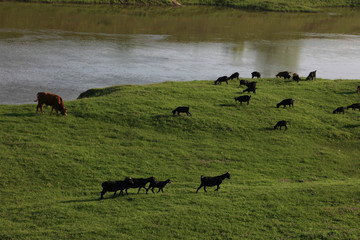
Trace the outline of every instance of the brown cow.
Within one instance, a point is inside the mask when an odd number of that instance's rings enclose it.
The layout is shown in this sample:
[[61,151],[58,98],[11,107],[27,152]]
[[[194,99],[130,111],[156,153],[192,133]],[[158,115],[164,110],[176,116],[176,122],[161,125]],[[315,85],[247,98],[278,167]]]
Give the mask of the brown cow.
[[357,92],[359,95],[360,91],[360,86],[358,86],[357,88]]
[[67,116],[67,110],[64,105],[63,100],[61,97],[55,94],[46,92],[38,92],[37,95],[37,100],[34,101],[38,103],[36,111],[37,114],[40,107],[41,112],[44,113],[43,110],[43,105],[53,106],[52,107],[50,114],[50,116],[55,108],[57,115],[59,110],[60,111],[62,115]]

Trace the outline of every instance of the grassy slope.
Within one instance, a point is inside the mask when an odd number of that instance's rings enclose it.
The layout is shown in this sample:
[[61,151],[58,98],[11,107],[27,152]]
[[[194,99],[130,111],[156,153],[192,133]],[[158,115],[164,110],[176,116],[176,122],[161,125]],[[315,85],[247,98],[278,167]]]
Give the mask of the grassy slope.
[[[0,239],[240,239],[283,239],[288,238],[315,239],[358,239],[360,235],[358,225],[360,213],[360,165],[359,160],[360,112],[349,110],[343,115],[330,114],[337,106],[346,106],[359,101],[360,96],[354,92],[360,81],[320,80],[297,83],[271,79],[260,79],[258,83],[258,93],[254,93],[249,106],[236,104],[232,98],[241,93],[237,80],[228,85],[214,86],[211,81],[170,82],[140,86],[119,86],[91,91],[89,98],[65,102],[69,112],[68,117],[35,115],[35,105],[10,106],[0,105],[1,214]],[[173,181],[162,194],[135,194],[135,190],[125,197],[111,198],[112,194],[107,192],[104,200],[100,201],[101,181],[121,179],[126,176],[147,177],[153,175],[162,181],[170,177]],[[200,182],[200,175],[218,175],[227,171],[231,173],[231,180],[226,179],[217,193],[213,191],[194,193]],[[181,105],[189,105],[193,116],[172,116],[171,109]],[[275,108],[276,103],[288,97],[296,98],[295,109]],[[291,120],[288,131],[273,131],[272,126],[281,119]]]
[[[252,10],[271,11],[278,11],[283,12],[287,11],[294,12],[310,12],[318,10],[319,8],[330,7],[360,7],[360,1],[356,0],[300,0],[260,0],[179,0],[179,2],[184,5],[197,5],[220,6]],[[171,0],[6,0],[10,1],[41,2],[46,3],[70,3],[85,4],[89,3],[94,4],[110,4],[143,5],[171,5],[173,4]]]

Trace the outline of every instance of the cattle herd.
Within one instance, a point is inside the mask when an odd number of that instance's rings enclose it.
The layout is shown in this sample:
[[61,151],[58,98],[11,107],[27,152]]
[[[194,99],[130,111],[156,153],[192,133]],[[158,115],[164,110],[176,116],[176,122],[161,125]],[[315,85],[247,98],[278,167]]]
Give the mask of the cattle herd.
[[[147,178],[137,178],[127,177],[123,180],[117,181],[106,181],[102,183],[101,199],[103,199],[103,195],[107,192],[114,192],[113,197],[115,197],[117,191],[120,191],[119,195],[124,195],[124,190],[127,195],[128,193],[128,189],[133,188],[138,188],[137,194],[143,187],[147,194],[150,189],[154,193],[154,189],[157,188],[158,192],[163,191],[163,189],[168,183],[172,183],[170,179],[163,181],[157,181],[154,176]],[[38,102],[36,113],[40,109],[43,114],[43,104],[52,106],[50,116],[54,109],[58,115],[58,110],[62,115],[67,116],[67,110],[64,105],[63,99],[56,94],[44,92],[38,92],[36,102]],[[247,88],[242,92],[256,93],[257,86],[257,82],[253,81],[241,80],[239,78],[239,73],[235,72],[230,77],[224,76],[218,78],[214,83],[214,85],[221,85],[222,82],[227,82],[236,79],[240,80],[240,86],[244,86]],[[196,193],[203,187],[206,193],[206,187],[217,186],[216,191],[220,189],[220,185],[225,178],[230,179],[230,174],[228,173],[213,177],[205,177],[201,176],[201,185],[197,188]],[[288,106],[294,108],[294,99],[290,98],[283,100],[276,105],[277,109],[281,106],[285,107]],[[180,113],[185,113],[190,116],[189,106],[181,106],[172,111],[173,115],[180,115]],[[252,95],[242,95],[234,98],[235,102],[239,102],[241,105],[244,101],[248,106]],[[290,121],[282,120],[277,122],[273,128],[282,130],[283,126],[286,131],[288,129],[287,125]],[[275,75],[278,78],[290,79],[291,77],[290,72],[286,71],[282,71]],[[358,110],[360,111],[360,103],[355,103],[346,107],[346,109]],[[306,80],[312,80],[316,78],[316,70],[309,73]],[[334,114],[339,113],[344,114],[345,110],[345,107],[338,107],[333,112]],[[294,81],[298,82],[302,80],[297,73],[293,73],[292,78]],[[261,74],[257,71],[251,72],[252,78],[261,78]],[[357,93],[360,94],[360,85],[357,88]]]
[[[152,176],[148,178],[137,178],[127,177],[123,180],[117,181],[106,181],[101,184],[103,189],[101,193],[100,199],[103,199],[104,194],[107,192],[114,192],[113,197],[115,197],[117,191],[120,191],[119,195],[124,195],[124,189],[126,194],[128,194],[127,190],[131,188],[138,188],[137,194],[143,187],[146,191],[146,195],[150,189],[154,194],[154,188],[158,188],[157,194],[161,191],[163,192],[163,188],[169,183],[171,183],[170,179],[163,181],[158,181]],[[230,179],[230,175],[227,171],[226,173],[218,176],[212,177],[207,177],[201,176],[201,185],[197,188],[196,193],[197,193],[199,189],[203,187],[206,193],[206,187],[218,186],[215,190],[216,191],[220,190],[220,185],[225,178]],[[148,188],[145,187],[148,185]]]
[[[229,80],[238,79],[240,83],[239,87],[244,86],[248,87],[242,92],[249,92],[256,93],[256,88],[257,82],[255,81],[239,80],[239,73],[235,72],[229,77],[225,76],[219,77],[216,81],[215,79],[214,85],[221,85],[222,82],[226,82],[227,85]],[[291,72],[287,71],[282,71],[275,75],[276,78],[292,79],[294,81],[298,82],[302,80],[299,75],[295,72],[291,77]],[[284,99],[275,106],[278,108],[281,106],[285,107],[288,106],[294,108],[294,103],[295,99],[290,98],[288,99]],[[241,103],[246,102],[248,106],[251,96],[247,95],[242,95],[234,98],[236,103],[237,102]],[[274,129],[282,129],[283,126],[286,131],[287,129],[287,125],[290,121],[282,120],[275,123]],[[306,80],[312,80],[316,79],[316,74],[317,70],[310,72],[306,78]],[[354,103],[354,104],[347,106],[346,109],[354,109],[352,110],[359,109],[360,112],[360,103]],[[345,113],[345,107],[337,107],[333,112],[334,114],[339,113]],[[261,78],[260,72],[256,71],[251,73],[252,78]],[[356,91],[359,95],[360,91],[360,86],[358,86]],[[187,111],[189,110],[187,106]]]

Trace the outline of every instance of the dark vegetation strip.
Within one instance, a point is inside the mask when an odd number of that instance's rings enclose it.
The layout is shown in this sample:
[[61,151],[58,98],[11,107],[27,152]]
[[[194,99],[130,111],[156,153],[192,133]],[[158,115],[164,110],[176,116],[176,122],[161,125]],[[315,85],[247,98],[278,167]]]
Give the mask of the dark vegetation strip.
[[177,0],[106,0],[0,0],[0,1],[26,2],[43,3],[62,3],[85,4],[115,4],[128,5],[153,6],[182,5],[197,5],[216,6],[227,7],[250,10],[259,11],[295,12],[312,12],[317,11],[321,8],[334,7],[360,7],[360,1],[356,0],[334,0],[330,1],[326,0],[316,0],[318,1],[308,0],[299,1],[297,0],[268,0],[264,1],[252,0]]

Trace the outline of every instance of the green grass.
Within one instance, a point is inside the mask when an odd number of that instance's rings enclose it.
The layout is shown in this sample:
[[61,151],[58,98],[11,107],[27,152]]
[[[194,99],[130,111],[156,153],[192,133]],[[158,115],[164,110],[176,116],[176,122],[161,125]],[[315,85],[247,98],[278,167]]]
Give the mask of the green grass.
[[[276,79],[259,79],[257,93],[253,94],[249,105],[235,104],[234,99],[244,88],[238,88],[238,81],[215,86],[212,81],[170,82],[147,85],[126,85],[88,91],[85,98],[65,102],[69,116],[49,116],[50,108],[46,108],[44,115],[35,115],[36,104],[8,106],[0,104],[0,154],[1,168],[0,239],[360,239],[360,201],[360,147],[360,111],[347,110],[344,115],[331,114],[337,106],[346,106],[359,101],[360,95],[354,92],[360,81],[332,80],[317,80],[298,83]],[[160,180],[172,179],[172,183],[165,187],[165,193],[154,194],[136,193],[135,189],[129,190],[129,195],[113,198],[111,193],[105,194],[104,200],[100,200],[101,182],[108,180],[119,180],[126,176],[148,177],[153,175]],[[206,194],[202,189],[195,195],[201,175],[213,176],[225,173],[230,171],[231,179],[226,179],[217,193],[211,187]],[[173,116],[171,110],[180,105],[189,105],[192,116]],[[278,102],[289,97],[296,98],[294,109],[275,107]],[[276,122],[284,119],[291,122],[287,131],[276,131],[272,129]]]
[[[218,6],[236,8],[250,10],[284,12],[311,12],[318,11],[322,8],[337,7],[360,7],[360,1],[356,0],[300,0],[260,0],[179,0],[178,2],[183,5],[197,5]],[[65,3],[88,4],[110,4],[133,5],[161,5],[159,6],[173,5],[172,0],[6,0],[9,1],[31,2],[52,3]]]

